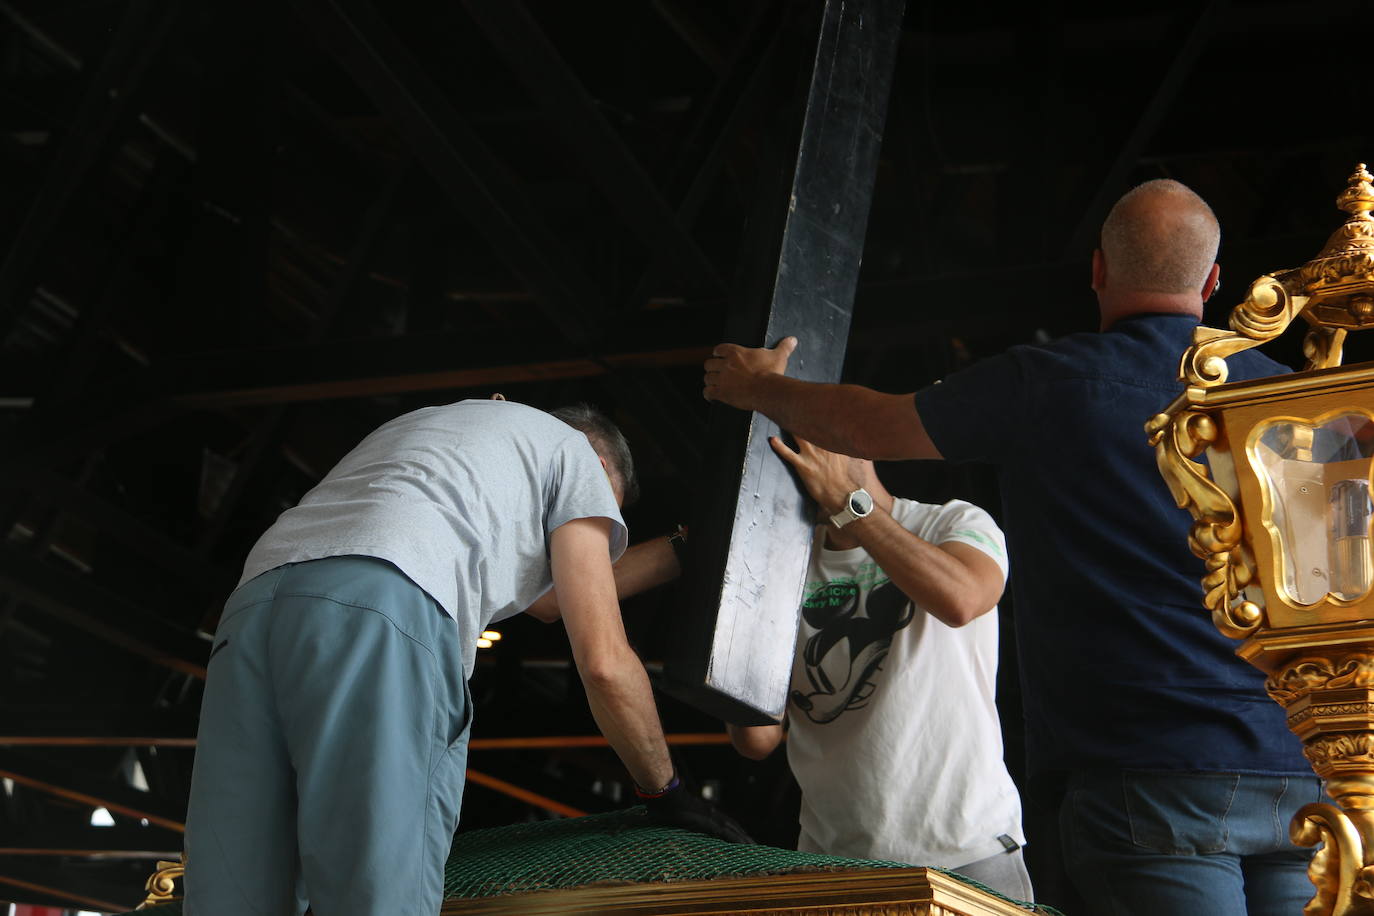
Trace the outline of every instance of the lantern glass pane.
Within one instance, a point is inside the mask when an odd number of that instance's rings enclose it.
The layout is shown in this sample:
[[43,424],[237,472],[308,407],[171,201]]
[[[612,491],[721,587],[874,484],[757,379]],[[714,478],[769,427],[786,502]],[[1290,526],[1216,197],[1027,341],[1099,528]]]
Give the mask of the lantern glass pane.
[[1374,560],[1371,556],[1370,532],[1371,516],[1370,480],[1371,458],[1374,454],[1374,418],[1349,412],[1315,424],[1290,419],[1272,421],[1261,426],[1253,458],[1269,497],[1264,526],[1278,537],[1281,575],[1279,585],[1293,604],[1314,605],[1330,596],[1351,602],[1367,594],[1374,583]]

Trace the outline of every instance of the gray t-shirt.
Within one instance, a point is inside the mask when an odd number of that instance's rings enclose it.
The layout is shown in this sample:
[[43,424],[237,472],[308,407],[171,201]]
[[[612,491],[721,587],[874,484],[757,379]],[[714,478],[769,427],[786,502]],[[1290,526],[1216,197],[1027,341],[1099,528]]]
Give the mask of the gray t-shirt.
[[612,520],[611,559],[616,560],[627,546],[627,531],[606,474],[584,434],[540,410],[506,401],[471,400],[407,413],[379,427],[350,452],[295,507],[284,512],[251,549],[239,584],[282,564],[343,555],[362,555],[388,560],[437,601],[457,621],[468,655],[464,662],[470,673],[476,638],[488,624],[523,611],[552,585],[547,539],[550,532],[572,519],[603,516]]

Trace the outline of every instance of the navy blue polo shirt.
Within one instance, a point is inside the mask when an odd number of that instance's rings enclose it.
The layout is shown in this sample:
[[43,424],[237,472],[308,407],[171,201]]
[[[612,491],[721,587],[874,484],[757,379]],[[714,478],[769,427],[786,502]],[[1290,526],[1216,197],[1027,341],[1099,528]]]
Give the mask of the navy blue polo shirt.
[[[1031,774],[1102,767],[1311,775],[1296,737],[1286,728],[1284,712],[1263,690],[1263,674],[1234,654],[1238,643],[1218,633],[1201,601],[1203,564],[1186,546],[1191,515],[1175,506],[1142,426],[1182,390],[1177,368],[1198,321],[1186,315],[1137,315],[1117,322],[1105,333],[1079,333],[1042,346],[1017,346],[916,393],[916,407],[929,435],[947,460],[987,462],[998,469],[1012,570],[1011,579]],[[1227,359],[1231,382],[1290,371],[1254,350]]]

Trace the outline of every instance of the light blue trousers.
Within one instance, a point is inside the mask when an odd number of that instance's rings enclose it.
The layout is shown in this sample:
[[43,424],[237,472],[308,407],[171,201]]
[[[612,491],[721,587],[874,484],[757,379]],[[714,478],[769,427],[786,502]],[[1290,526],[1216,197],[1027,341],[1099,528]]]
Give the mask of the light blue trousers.
[[387,562],[364,557],[338,557],[279,567],[244,584],[230,597],[215,638],[202,707],[188,816],[186,916],[299,916],[309,904],[315,916],[435,915],[443,898],[443,869],[457,823],[464,781],[471,710],[455,622],[427,594]]

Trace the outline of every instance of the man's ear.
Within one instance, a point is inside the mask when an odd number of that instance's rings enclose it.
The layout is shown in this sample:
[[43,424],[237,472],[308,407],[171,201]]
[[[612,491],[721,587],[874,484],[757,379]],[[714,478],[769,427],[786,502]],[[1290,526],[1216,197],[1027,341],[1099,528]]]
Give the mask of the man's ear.
[[1208,301],[1220,288],[1220,279],[1219,281],[1220,268],[1219,264],[1214,263],[1203,285],[1201,292],[1201,297],[1204,302]]
[[1106,266],[1103,251],[1099,248],[1094,250],[1091,261],[1091,279],[1090,286],[1094,292],[1101,293],[1105,286]]

